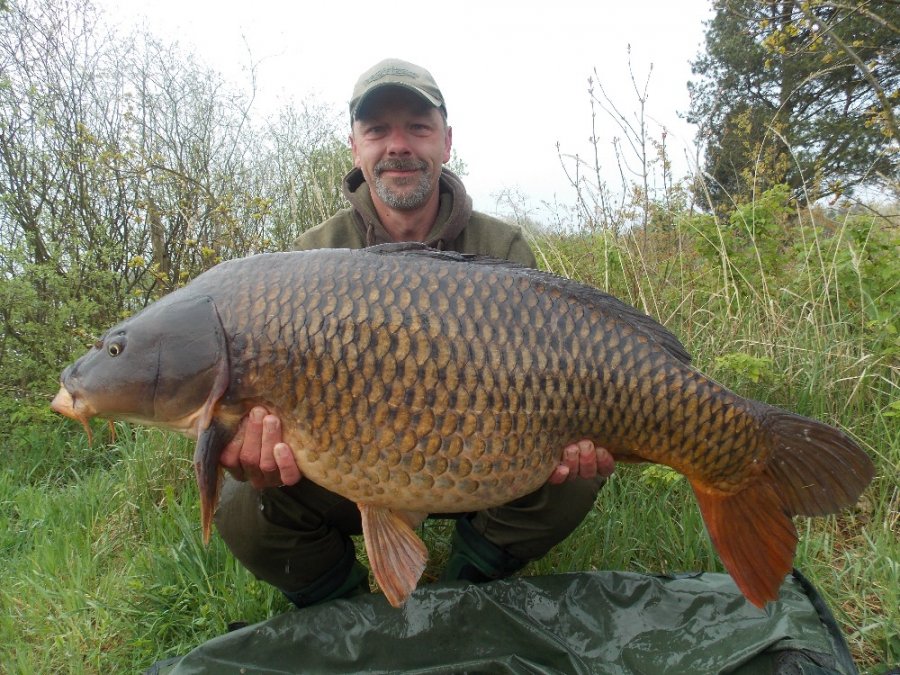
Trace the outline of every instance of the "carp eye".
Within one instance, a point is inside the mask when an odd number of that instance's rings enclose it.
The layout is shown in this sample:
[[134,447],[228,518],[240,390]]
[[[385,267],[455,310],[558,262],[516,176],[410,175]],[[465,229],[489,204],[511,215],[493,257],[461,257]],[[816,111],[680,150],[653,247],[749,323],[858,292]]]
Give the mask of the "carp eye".
[[117,343],[110,343],[107,348],[107,351],[110,357],[115,357],[122,353],[124,348],[121,344]]

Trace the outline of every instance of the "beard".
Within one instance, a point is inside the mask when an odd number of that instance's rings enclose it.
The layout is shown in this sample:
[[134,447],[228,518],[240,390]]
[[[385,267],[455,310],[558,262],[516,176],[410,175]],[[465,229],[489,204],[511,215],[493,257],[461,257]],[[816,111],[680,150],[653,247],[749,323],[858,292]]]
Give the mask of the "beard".
[[[376,164],[374,168],[374,188],[376,193],[383,202],[390,207],[397,210],[413,210],[422,206],[430,196],[432,189],[432,173],[424,161],[412,159],[386,159]],[[399,192],[385,183],[381,177],[385,170],[399,170],[408,171],[413,170],[419,172],[413,176],[401,179],[400,185],[405,186],[414,185],[409,191]]]

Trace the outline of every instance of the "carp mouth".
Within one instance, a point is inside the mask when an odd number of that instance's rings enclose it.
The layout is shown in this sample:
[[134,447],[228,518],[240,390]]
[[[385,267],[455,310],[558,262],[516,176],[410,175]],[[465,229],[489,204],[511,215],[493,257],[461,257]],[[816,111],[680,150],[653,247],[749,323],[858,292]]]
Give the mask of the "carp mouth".
[[[60,414],[78,422],[83,426],[90,442],[92,442],[92,433],[88,421],[97,415],[97,411],[88,403],[84,397],[73,396],[65,386],[61,386],[50,405],[51,409]],[[205,408],[201,407],[177,419],[163,422],[148,419],[135,415],[123,415],[116,418],[136,423],[168,428],[193,438],[198,437],[198,421],[204,413]]]
[[96,412],[82,400],[76,401],[70,392],[62,385],[59,391],[54,398],[50,405],[51,409],[58,413],[70,418],[81,423],[88,437],[90,443],[92,440],[92,433],[88,422],[94,416]]

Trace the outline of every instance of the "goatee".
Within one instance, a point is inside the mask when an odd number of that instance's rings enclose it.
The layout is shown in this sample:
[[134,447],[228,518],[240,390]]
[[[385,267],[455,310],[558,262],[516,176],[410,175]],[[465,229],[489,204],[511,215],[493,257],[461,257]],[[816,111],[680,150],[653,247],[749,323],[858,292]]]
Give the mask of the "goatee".
[[[411,210],[421,207],[427,200],[431,192],[431,184],[432,174],[426,162],[414,159],[386,159],[376,164],[374,168],[374,189],[379,198],[388,206],[397,210]],[[412,191],[400,193],[396,192],[381,179],[382,173],[389,170],[408,171],[417,171],[415,175],[401,180],[403,185],[408,185],[413,181],[417,181]]]

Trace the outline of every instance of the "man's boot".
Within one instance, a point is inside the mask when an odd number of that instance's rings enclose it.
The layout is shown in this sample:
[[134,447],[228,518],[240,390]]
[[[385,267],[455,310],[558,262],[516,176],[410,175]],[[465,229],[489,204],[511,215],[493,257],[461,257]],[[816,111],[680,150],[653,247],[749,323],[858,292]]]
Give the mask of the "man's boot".
[[339,563],[331,570],[312,583],[301,589],[294,591],[286,591],[282,589],[282,593],[297,607],[302,608],[341,598],[348,598],[370,592],[368,579],[369,575],[368,570],[356,560],[353,547],[349,546],[347,552]]
[[463,580],[475,583],[480,583],[505,578],[522,568],[529,562],[512,556],[483,537],[473,526],[469,518],[464,516],[457,520],[455,529],[452,539],[451,552],[446,565],[440,577],[441,581]]

